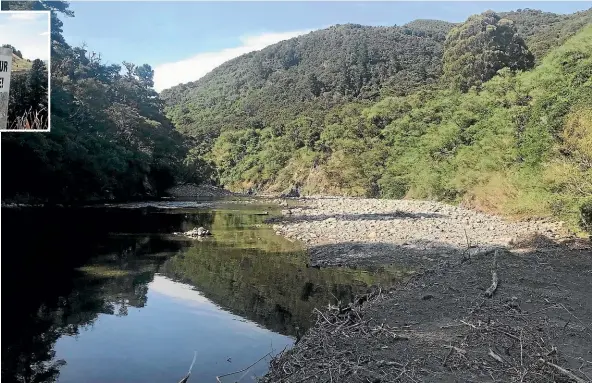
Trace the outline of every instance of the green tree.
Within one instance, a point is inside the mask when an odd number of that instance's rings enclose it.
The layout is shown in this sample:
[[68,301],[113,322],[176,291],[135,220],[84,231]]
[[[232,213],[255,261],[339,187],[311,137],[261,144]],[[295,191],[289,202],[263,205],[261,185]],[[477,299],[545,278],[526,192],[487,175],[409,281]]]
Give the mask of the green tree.
[[134,73],[138,78],[141,83],[146,87],[151,89],[154,85],[154,80],[153,82],[154,75],[154,71],[151,66],[147,64],[142,64],[144,65],[139,66],[134,69]]
[[47,69],[42,60],[35,59],[29,72],[28,81],[29,94],[28,101],[29,104],[36,109],[40,107],[47,107],[48,83]]
[[473,86],[479,85],[490,79],[501,69],[507,67],[513,71],[531,69],[534,65],[534,57],[527,47],[523,40],[517,33],[513,22],[502,18],[491,10],[478,15],[472,16],[463,24],[451,30],[446,40],[443,58],[444,81],[450,82],[458,89],[465,92]]

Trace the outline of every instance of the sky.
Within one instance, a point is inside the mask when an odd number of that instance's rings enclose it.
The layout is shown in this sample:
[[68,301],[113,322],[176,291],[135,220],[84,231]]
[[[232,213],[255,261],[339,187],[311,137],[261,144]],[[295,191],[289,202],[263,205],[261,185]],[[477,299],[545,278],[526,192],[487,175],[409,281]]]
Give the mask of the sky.
[[15,12],[0,12],[0,46],[4,44],[10,44],[22,53],[24,58],[33,60],[35,59],[48,60],[50,39],[49,32],[49,20],[47,13]]
[[73,18],[62,17],[66,40],[73,45],[87,44],[88,49],[100,53],[106,63],[132,62],[139,65],[147,63],[155,69],[155,87],[157,91],[179,84],[196,80],[227,60],[281,41],[336,24],[354,23],[365,25],[401,25],[416,19],[438,19],[453,22],[463,22],[469,16],[490,9],[501,11],[529,8],[558,13],[570,13],[591,8],[592,2],[545,1],[513,2],[446,2],[442,1],[430,2],[409,1],[405,2],[322,2],[318,1],[298,2],[279,1],[275,2],[189,2],[185,1],[139,2],[116,2],[74,1],[69,5],[76,14]]

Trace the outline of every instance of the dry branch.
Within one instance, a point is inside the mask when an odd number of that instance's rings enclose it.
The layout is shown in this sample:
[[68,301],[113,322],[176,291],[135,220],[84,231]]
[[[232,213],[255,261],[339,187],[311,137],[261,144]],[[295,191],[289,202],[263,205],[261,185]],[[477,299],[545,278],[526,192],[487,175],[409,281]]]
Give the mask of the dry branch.
[[300,341],[298,345],[287,353],[283,353],[273,358],[271,362],[271,372],[264,378],[263,382],[286,381],[282,379],[290,375],[290,381],[299,382],[311,379],[314,381],[337,382],[345,376],[372,373],[372,365],[393,371],[407,379],[412,380],[409,376],[417,372],[404,369],[406,365],[393,361],[374,361],[370,355],[360,353],[356,350],[345,350],[337,348],[329,339],[334,338],[371,338],[379,341],[384,345],[396,341],[407,341],[407,337],[399,335],[399,331],[409,331],[409,329],[403,329],[379,323],[372,325],[373,318],[365,318],[364,309],[368,304],[372,304],[383,298],[381,290],[377,289],[373,292],[356,297],[350,304],[338,306],[330,305],[324,310],[312,309],[316,319],[316,323]]
[[579,383],[588,383],[583,379],[577,376],[568,370],[562,367],[547,361],[541,358],[539,361],[553,368],[563,375]]
[[491,298],[495,292],[497,288],[498,284],[497,265],[497,253],[498,255],[497,249],[494,253],[494,256],[492,270],[492,283],[490,287],[485,291],[484,295],[489,298]]
[[196,360],[196,351],[194,351],[194,356],[188,372],[187,375],[178,383],[186,383],[191,375],[192,369]]
[[446,345],[443,347],[448,348],[457,352],[460,354],[464,355],[466,354],[466,350],[453,346],[449,345]]
[[227,376],[234,375],[248,370],[252,367],[271,354],[271,352],[269,352],[258,360],[249,366],[243,369],[233,372],[221,375],[216,377],[217,382],[222,383],[220,379],[221,378]]
[[488,355],[490,356],[498,362],[503,364],[504,362],[502,358],[500,356],[493,352],[493,350],[489,349],[489,351]]

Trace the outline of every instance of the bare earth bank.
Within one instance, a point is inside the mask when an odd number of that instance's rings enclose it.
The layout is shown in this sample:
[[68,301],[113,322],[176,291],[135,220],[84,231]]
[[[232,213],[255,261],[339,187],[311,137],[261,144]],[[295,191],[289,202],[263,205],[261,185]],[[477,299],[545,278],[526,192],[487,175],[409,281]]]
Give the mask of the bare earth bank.
[[[389,291],[382,290],[362,298],[354,304],[331,306],[316,312],[317,324],[291,349],[275,359],[264,381],[273,382],[592,382],[592,254],[589,241],[574,239],[560,224],[540,221],[514,222],[434,202],[377,200],[345,198],[308,198],[299,201],[299,207],[284,210],[284,217],[276,221],[274,227],[278,234],[304,242],[309,251],[312,264],[321,266],[398,264],[416,269],[416,276]],[[491,289],[495,278],[498,285]]]

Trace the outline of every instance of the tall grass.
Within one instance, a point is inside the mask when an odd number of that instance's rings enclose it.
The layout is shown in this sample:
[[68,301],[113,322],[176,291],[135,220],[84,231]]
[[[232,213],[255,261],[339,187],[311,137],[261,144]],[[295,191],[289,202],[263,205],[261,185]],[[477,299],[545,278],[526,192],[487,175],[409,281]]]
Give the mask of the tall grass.
[[17,116],[9,125],[9,129],[18,130],[49,130],[48,120],[48,116],[47,109],[43,108],[39,110],[35,110],[31,107],[26,111],[24,112],[22,116]]

